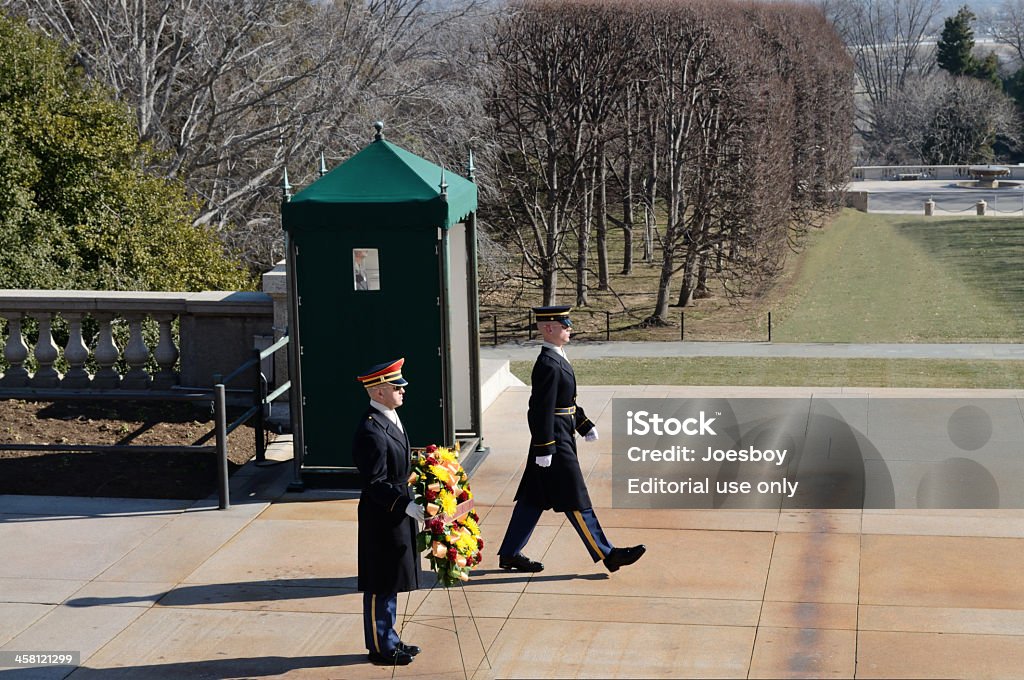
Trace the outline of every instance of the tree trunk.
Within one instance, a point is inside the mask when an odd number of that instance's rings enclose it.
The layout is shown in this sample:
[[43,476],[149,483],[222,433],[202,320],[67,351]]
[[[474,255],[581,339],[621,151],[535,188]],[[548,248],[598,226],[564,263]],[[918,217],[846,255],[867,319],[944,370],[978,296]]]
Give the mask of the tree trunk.
[[582,177],[583,187],[583,196],[582,213],[578,233],[578,245],[576,267],[576,306],[584,306],[588,304],[588,256],[590,233],[594,210],[594,169],[592,165],[589,172],[584,172]]
[[653,318],[657,323],[668,324],[669,290],[674,267],[675,244],[680,233],[680,217],[684,212],[682,179],[677,157],[680,141],[673,116],[670,112],[666,126],[666,169],[669,183],[667,195],[668,209],[667,223],[662,244],[662,264],[655,311]]
[[597,249],[599,283],[598,290],[605,291],[609,289],[609,268],[607,246],[607,177],[605,141],[601,139],[598,143],[596,153],[596,174],[595,185],[596,193],[595,200]]
[[623,252],[622,275],[632,275],[633,262],[634,216],[634,209],[632,189],[633,175],[631,158],[627,156],[624,172],[625,193],[623,199],[623,235],[624,239]]
[[654,324],[661,325],[668,325],[669,294],[669,290],[674,264],[672,255],[670,250],[666,250],[663,259],[659,280],[655,309],[651,317],[647,321]]
[[633,169],[634,139],[633,127],[634,121],[631,90],[627,92],[626,109],[626,125],[624,139],[625,148],[623,174],[623,238],[624,236],[622,274],[627,275],[632,274],[633,260],[634,197],[633,192]]
[[699,259],[697,282],[693,297],[695,299],[705,299],[711,297],[711,295],[707,285],[709,269],[707,256],[702,255]]
[[543,306],[549,306],[556,303],[557,281],[557,276],[558,270],[553,260],[548,259],[544,262],[542,270],[542,286]]
[[650,265],[653,261],[654,243],[654,233],[656,225],[655,205],[656,201],[658,173],[659,172],[657,146],[655,142],[650,154],[647,175],[644,185],[645,219],[644,250],[643,254],[644,262]]
[[695,273],[696,257],[691,245],[688,249],[682,275],[680,291],[676,306],[681,307],[686,307],[691,305],[693,301],[695,293]]

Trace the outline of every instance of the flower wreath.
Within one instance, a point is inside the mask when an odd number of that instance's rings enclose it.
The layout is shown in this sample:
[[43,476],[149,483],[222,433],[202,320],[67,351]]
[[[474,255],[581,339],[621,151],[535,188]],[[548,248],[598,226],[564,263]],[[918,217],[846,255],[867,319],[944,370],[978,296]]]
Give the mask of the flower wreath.
[[473,508],[472,494],[467,475],[459,463],[457,454],[452,450],[431,445],[412,458],[412,471],[409,482],[413,488],[416,502],[423,506],[426,518],[423,530],[418,534],[417,547],[420,552],[428,551],[428,559],[441,584],[448,587],[469,579],[469,571],[482,561],[483,540],[480,535],[479,517]]

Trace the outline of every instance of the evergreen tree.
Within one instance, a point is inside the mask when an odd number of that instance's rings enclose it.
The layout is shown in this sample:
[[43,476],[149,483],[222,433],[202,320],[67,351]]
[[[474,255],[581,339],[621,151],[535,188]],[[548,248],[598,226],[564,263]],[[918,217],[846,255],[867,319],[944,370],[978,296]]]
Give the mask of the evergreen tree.
[[939,67],[956,76],[973,74],[976,68],[975,60],[972,54],[975,43],[972,25],[976,17],[967,6],[962,6],[955,16],[946,18],[941,36],[937,44],[937,62]]
[[974,66],[969,75],[978,79],[989,83],[998,89],[1003,90],[1003,85],[1002,80],[999,75],[999,63],[997,55],[993,52],[989,52],[987,56],[983,59],[975,59]]
[[1006,92],[1014,101],[1019,110],[1024,110],[1024,68],[1020,68],[1006,79],[1004,86]]
[[140,143],[131,110],[83,73],[65,48],[29,28],[24,22],[0,14],[0,154],[0,288],[55,288],[127,290],[169,290],[234,289],[251,286],[249,276],[226,255],[215,234],[191,226],[199,207],[187,196],[181,184],[151,175],[144,170],[153,155]]

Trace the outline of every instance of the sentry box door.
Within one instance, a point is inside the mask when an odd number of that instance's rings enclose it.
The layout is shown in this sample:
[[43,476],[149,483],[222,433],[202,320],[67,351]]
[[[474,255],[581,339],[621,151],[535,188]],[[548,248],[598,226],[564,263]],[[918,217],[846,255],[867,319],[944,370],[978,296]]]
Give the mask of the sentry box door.
[[446,416],[443,409],[444,369],[442,348],[442,311],[439,298],[440,272],[436,233],[421,229],[391,229],[384,233],[370,228],[343,232],[309,231],[296,236],[302,376],[304,396],[304,429],[306,448],[304,467],[351,468],[351,435],[370,402],[356,376],[370,366],[404,356],[403,376],[409,381],[405,402],[398,412],[414,446],[446,442]]

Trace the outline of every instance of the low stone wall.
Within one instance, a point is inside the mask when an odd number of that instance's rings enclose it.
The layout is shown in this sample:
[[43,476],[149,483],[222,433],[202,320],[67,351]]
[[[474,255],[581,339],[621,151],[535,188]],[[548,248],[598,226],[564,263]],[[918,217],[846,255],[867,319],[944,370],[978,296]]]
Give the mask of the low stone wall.
[[[853,168],[851,177],[854,181],[861,180],[902,180],[927,179],[950,180],[970,180],[969,165],[901,165],[899,166],[858,166]],[[1024,166],[1016,165],[1006,165],[1010,172],[1006,179],[1024,179]]]
[[[265,293],[226,291],[192,293],[41,290],[0,290],[0,318],[6,320],[3,331],[3,355],[8,368],[0,379],[0,387],[17,388],[116,389],[165,389],[173,386],[212,387],[214,374],[227,374],[252,357],[254,349],[269,346],[274,336],[273,299]],[[56,345],[52,326],[58,318],[67,323],[68,336],[63,348]],[[159,324],[159,339],[147,339],[142,327],[147,318]],[[39,329],[30,351],[24,329],[29,319]],[[114,327],[127,325],[128,339],[120,348]],[[99,330],[93,338],[82,331],[87,319]],[[149,366],[151,357],[160,368],[151,374]],[[25,363],[34,364],[35,370],[30,373]],[[175,319],[179,322],[177,335],[174,331]],[[67,365],[62,374],[56,367]],[[95,373],[86,370],[95,365]]]
[[869,193],[865,191],[848,191],[846,195],[846,205],[862,212],[868,212],[869,201],[870,197]]

